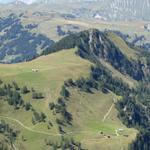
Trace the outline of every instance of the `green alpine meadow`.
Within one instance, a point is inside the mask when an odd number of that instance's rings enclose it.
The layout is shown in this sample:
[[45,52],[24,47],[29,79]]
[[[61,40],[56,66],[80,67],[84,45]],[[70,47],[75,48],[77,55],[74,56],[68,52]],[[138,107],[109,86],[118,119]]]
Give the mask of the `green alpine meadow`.
[[4,2],[0,1],[0,150],[150,150],[150,15],[150,2],[146,0],[142,2],[139,0],[128,0],[124,1],[120,0],[58,0],[13,0]]

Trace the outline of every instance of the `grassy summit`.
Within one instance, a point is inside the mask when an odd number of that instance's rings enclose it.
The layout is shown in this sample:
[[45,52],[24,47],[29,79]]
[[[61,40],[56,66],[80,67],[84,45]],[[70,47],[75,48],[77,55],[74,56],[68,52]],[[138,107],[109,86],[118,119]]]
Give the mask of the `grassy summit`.
[[[0,101],[0,118],[5,120],[16,128],[20,130],[21,132],[15,143],[15,146],[20,149],[30,150],[38,149],[36,150],[48,149],[45,143],[44,139],[50,139],[55,142],[59,140],[61,136],[58,130],[58,126],[55,121],[57,117],[49,110],[48,106],[49,102],[55,102],[60,95],[60,91],[62,86],[67,79],[71,78],[75,80],[82,76],[87,77],[89,76],[91,63],[89,61],[82,59],[75,54],[76,49],[71,49],[69,50],[63,50],[59,52],[44,56],[29,62],[22,63],[9,65],[3,64],[0,65],[1,74],[0,76],[4,81],[9,83],[13,80],[17,82],[20,87],[26,85],[31,88],[32,86],[35,90],[44,92],[45,98],[40,100],[33,100],[30,93],[22,96],[26,102],[30,102],[35,109],[40,112],[44,112],[47,116],[46,121],[35,125],[32,124],[32,112],[30,111],[26,112],[24,109],[15,110],[4,101]],[[81,141],[84,148],[88,148],[94,150],[102,148],[107,150],[108,148],[115,149],[125,148],[126,150],[128,144],[135,138],[136,132],[135,130],[126,128],[120,121],[117,117],[117,113],[116,109],[114,105],[114,99],[119,99],[114,93],[106,94],[96,91],[92,94],[80,92],[76,89],[69,88],[69,92],[71,93],[67,106],[67,110],[72,113],[73,119],[72,126],[65,127],[69,137],[74,137],[77,141]],[[47,128],[47,124],[49,120],[52,122],[53,126],[49,129]],[[123,132],[117,133],[119,128],[123,128]],[[111,143],[108,145],[107,143]]]

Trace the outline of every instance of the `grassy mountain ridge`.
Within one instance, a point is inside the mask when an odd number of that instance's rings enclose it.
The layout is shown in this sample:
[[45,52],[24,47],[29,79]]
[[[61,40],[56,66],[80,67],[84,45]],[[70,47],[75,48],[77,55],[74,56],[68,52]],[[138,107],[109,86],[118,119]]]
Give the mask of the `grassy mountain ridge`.
[[[45,98],[41,100],[36,100],[32,99],[30,93],[23,95],[24,102],[30,102],[34,108],[38,112],[43,112],[47,115],[46,122],[42,122],[35,125],[32,124],[32,111],[27,111],[20,109],[15,111],[12,106],[8,106],[8,105],[5,101],[1,101],[1,119],[3,119],[7,122],[15,126],[19,129],[20,133],[15,143],[14,143],[17,148],[22,149],[47,149],[51,147],[45,145],[45,140],[48,141],[55,142],[60,140],[59,135],[59,124],[56,123],[55,119],[63,117],[59,114],[54,114],[48,107],[49,102],[53,102],[57,105],[57,99],[60,95],[61,87],[67,79],[72,78],[76,80],[82,76],[86,78],[89,76],[89,71],[91,64],[86,60],[82,59],[75,54],[75,50],[71,50],[66,50],[55,53],[47,56],[43,56],[37,59],[30,62],[9,65],[7,64],[1,64],[0,66],[2,73],[3,73],[1,77],[4,82],[11,83],[12,78],[18,83],[19,87],[26,85],[30,90],[30,87],[34,87],[35,90],[40,91],[44,93]],[[68,102],[66,103],[67,109],[72,115],[73,119],[72,126],[68,125],[62,129],[67,133],[63,136],[70,138],[73,137],[77,141],[81,142],[83,148],[95,149],[99,148],[108,149],[107,145],[113,148],[111,150],[123,148],[121,147],[127,148],[127,145],[134,139],[137,132],[133,129],[129,129],[124,126],[117,117],[117,111],[113,104],[113,99],[118,98],[114,93],[106,94],[102,92],[96,91],[92,94],[80,91],[80,90],[69,88],[70,97]],[[124,128],[124,132],[117,136],[115,131],[120,128]],[[53,125],[50,129],[47,129],[47,126],[49,119]],[[38,66],[39,72],[32,72],[33,67],[34,68]],[[111,116],[108,112],[108,116],[106,115],[111,106]],[[109,141],[107,140],[111,141],[109,145],[105,144]],[[85,114],[89,119],[84,118]],[[75,72],[72,72],[72,68],[74,68]],[[125,137],[126,133],[129,137],[127,138]],[[95,103],[92,102],[94,98]],[[78,115],[82,116],[80,119]],[[80,122],[84,119],[84,122]],[[66,134],[72,133],[72,134],[68,135]],[[103,131],[103,134],[99,133]],[[132,135],[128,134],[132,132]],[[40,146],[36,143],[40,143]],[[62,69],[57,69],[60,67]],[[117,141],[120,139],[120,142]],[[97,121],[97,117],[99,118]]]
[[[142,105],[148,99],[145,97],[141,103],[139,93],[140,89],[136,90],[136,85],[145,80],[147,81],[148,63],[139,59],[142,50],[135,50],[129,47],[129,45],[121,39],[118,44],[114,39],[119,38],[116,34],[107,32],[101,32],[95,29],[91,29],[76,34],[72,34],[53,44],[43,52],[44,55],[36,59],[29,62],[24,62],[16,64],[1,64],[0,66],[2,82],[1,85],[1,94],[10,94],[10,96],[0,98],[0,118],[17,127],[20,132],[13,144],[19,149],[34,149],[40,150],[45,149],[71,149],[75,146],[77,150],[83,149],[98,150],[96,149],[113,150],[128,149],[128,145],[134,140],[138,132],[138,131],[132,128],[128,128],[120,122],[120,118],[128,127],[133,127],[136,122],[140,125],[140,123],[146,125],[146,123],[141,112],[148,115],[147,110],[146,111]],[[23,105],[16,109],[16,99],[22,102],[22,100],[27,104],[31,104],[31,106],[27,105]],[[32,94],[42,93],[44,95],[39,99]],[[18,85],[19,89],[15,87],[12,83],[12,78]],[[130,124],[130,117],[133,117],[133,121]],[[132,55],[127,55],[130,50]],[[127,83],[132,83],[131,88]],[[134,101],[133,100],[137,96],[139,98]],[[141,120],[135,120],[141,116]],[[127,101],[129,97],[132,101]],[[134,113],[135,108],[140,111],[135,111]],[[117,108],[119,111],[119,120]],[[133,57],[138,57],[135,59],[131,58]],[[127,111],[125,110],[125,106],[127,107]],[[15,93],[20,93],[20,97],[19,95]],[[123,78],[127,79],[122,81]],[[129,106],[135,106],[133,108]],[[116,109],[116,104],[118,104]]]
[[[144,67],[148,70],[149,70],[146,66],[142,60],[140,60],[140,55],[142,58],[141,51],[139,50],[131,49],[130,46],[125,43],[123,39],[115,34],[111,34],[111,32],[100,32],[99,30],[95,29],[90,29],[92,30],[82,31],[82,32],[70,35],[64,38],[52,45],[53,46],[42,53],[46,54],[61,50],[61,49],[65,49],[72,48],[76,46],[78,48],[78,52],[76,53],[82,57],[90,60],[95,62],[98,61],[103,60],[111,65],[120,72],[124,74],[126,74],[132,77],[133,79],[138,80],[142,80],[145,75],[146,75],[142,67]],[[118,42],[118,39],[120,39],[120,42]]]

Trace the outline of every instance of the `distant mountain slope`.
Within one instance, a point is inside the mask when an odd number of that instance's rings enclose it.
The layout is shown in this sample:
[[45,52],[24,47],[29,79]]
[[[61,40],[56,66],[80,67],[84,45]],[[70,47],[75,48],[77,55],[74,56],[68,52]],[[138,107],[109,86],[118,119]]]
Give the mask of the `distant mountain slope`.
[[[105,20],[144,20],[149,21],[150,19],[150,15],[149,17],[150,11],[150,1],[148,0],[140,1],[142,0],[37,0],[33,1],[23,0],[18,0],[8,4],[7,5],[3,5],[1,6],[1,10],[2,10],[6,13],[11,12],[9,11],[16,12],[29,10],[39,10],[39,9],[44,11],[53,11],[61,13],[67,13],[77,16],[75,17],[88,18],[93,18]],[[17,8],[17,9],[14,8],[18,7]]]
[[[108,6],[109,17],[113,19],[113,18],[115,19],[119,18],[117,19],[138,19],[138,18],[146,20],[148,20],[146,19],[150,20],[149,13],[150,15],[150,1],[148,0],[141,1],[141,0],[112,0],[113,1],[109,3]],[[110,13],[109,11],[110,9]]]
[[23,61],[27,61],[32,59],[36,57],[44,50],[49,47],[54,42],[43,35],[30,32],[35,28],[38,26],[35,24],[29,24],[25,26],[23,26],[18,18],[12,14],[7,17],[3,18],[1,18],[0,23],[0,62],[7,63],[14,63]]
[[[77,7],[73,5],[72,8],[70,5],[70,8],[75,9],[77,10],[77,14],[80,13],[88,13],[87,16],[89,13],[89,16],[95,13],[98,13],[99,15],[108,19],[115,20],[128,20],[132,19],[141,20],[150,20],[150,15],[149,17],[150,11],[150,1],[148,0],[140,1],[142,0],[36,0],[32,2],[34,3],[47,4],[58,4],[63,5],[67,2],[68,3],[72,3],[76,5],[78,2],[79,6]],[[90,11],[93,10],[93,12]],[[80,14],[78,15],[83,15],[81,14]],[[74,12],[75,14],[75,11]]]

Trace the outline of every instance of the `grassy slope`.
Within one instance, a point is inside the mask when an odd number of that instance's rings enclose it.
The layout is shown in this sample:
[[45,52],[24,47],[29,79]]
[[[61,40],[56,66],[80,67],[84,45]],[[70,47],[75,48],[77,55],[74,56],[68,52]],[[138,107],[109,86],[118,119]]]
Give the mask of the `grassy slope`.
[[[136,61],[138,58],[139,57],[138,54],[139,53],[137,49],[137,51],[131,48],[127,45],[123,39],[114,33],[112,32],[108,32],[107,35],[108,38],[114,43],[116,47],[118,47],[123,54],[127,57],[129,58],[127,59],[131,59]],[[113,66],[104,60],[101,60],[101,62],[105,67],[111,71],[113,76],[120,78],[125,82],[129,84],[132,87],[137,85],[138,84],[137,81],[130,77],[131,76],[121,74],[120,72],[116,70]]]
[[[73,115],[74,120],[73,123],[73,127],[70,128],[69,131],[73,131],[76,132],[75,137],[81,141],[85,148],[87,148],[91,150],[95,150],[99,149],[108,150],[108,149],[113,150],[127,149],[127,145],[134,139],[136,135],[136,131],[135,130],[126,128],[117,117],[117,111],[114,105],[114,100],[119,100],[119,97],[118,97],[112,93],[106,94],[96,91],[92,94],[85,93],[74,89],[70,90],[72,94],[70,99],[71,99],[68,104],[68,108],[69,112]],[[123,129],[124,129],[124,131],[117,134],[119,134],[117,137],[116,130]],[[103,131],[103,134],[99,133]],[[125,135],[129,135],[126,138]],[[107,137],[110,136],[110,138]]]
[[[71,50],[65,51],[64,49],[64,51],[46,56],[41,57],[35,60],[30,62],[11,65],[0,65],[1,74],[0,77],[7,82],[11,82],[13,80],[17,81],[21,86],[26,85],[31,88],[32,87],[39,91],[43,91],[45,94],[46,99],[44,101],[45,105],[44,106],[43,101],[38,101],[36,104],[32,103],[38,107],[39,105],[39,109],[43,109],[40,111],[44,111],[50,101],[55,101],[57,98],[59,92],[65,80],[69,79],[67,78],[72,78],[76,79],[80,77],[81,76],[87,75],[89,71],[88,70],[90,64],[88,61],[84,60],[81,59],[74,54],[75,50]],[[39,69],[39,72],[35,73],[36,72],[32,72],[32,69]],[[41,105],[43,106],[45,107],[41,107]],[[28,95],[27,98],[25,99],[28,99]]]
[[135,60],[137,60],[138,56],[138,52],[135,50],[129,47],[122,38],[121,38],[114,33],[110,32],[109,31],[107,35],[108,37],[115,45],[116,46],[120,49],[122,53],[128,57],[130,59],[131,58]]
[[128,75],[124,75],[117,70],[110,64],[103,60],[101,60],[101,64],[106,67],[107,67],[107,69],[111,71],[112,75],[115,77],[121,78],[122,80],[128,84],[129,84],[130,87],[133,87],[137,85],[139,83],[137,81],[132,78]]
[[[44,112],[48,116],[49,120],[55,125],[49,130],[47,128],[47,124],[43,123],[33,126],[31,122],[32,112],[26,112],[23,110],[18,110],[16,111],[5,102],[0,102],[0,115],[4,116],[8,116],[11,118],[3,118],[22,131],[18,140],[16,143],[16,147],[20,149],[28,150],[28,149],[32,150],[36,149],[37,150],[48,149],[44,144],[44,139],[49,138],[52,140],[58,140],[58,130],[57,126],[55,122],[55,116],[48,109],[48,103],[56,100],[59,95],[60,89],[66,79],[71,78],[76,79],[81,76],[85,77],[89,75],[89,68],[91,64],[87,61],[82,59],[75,55],[75,49],[70,50],[66,50],[46,56],[43,56],[37,59],[30,62],[22,63],[18,64],[6,65],[1,64],[0,67],[1,72],[0,77],[7,82],[14,80],[18,82],[20,86],[26,85],[29,87],[34,87],[36,90],[44,92],[45,96],[45,100],[32,100],[30,93],[23,97],[26,101],[30,101],[36,110]],[[73,127],[69,127],[66,129],[69,133],[73,131],[72,135],[77,139],[82,142],[83,146],[91,150],[95,150],[100,149],[107,150],[109,147],[113,150],[119,150],[121,144],[126,148],[128,143],[135,137],[136,131],[132,129],[128,129],[122,125],[120,121],[117,118],[117,112],[114,106],[112,108],[110,112],[106,118],[104,122],[102,120],[109,110],[111,105],[113,105],[113,98],[117,96],[110,94],[106,95],[102,93],[94,91],[96,92],[94,94],[90,94],[79,92],[70,88],[71,96],[70,100],[68,104],[68,109],[73,115],[74,120],[73,123]],[[120,128],[125,128],[123,135],[116,136],[115,130]],[[21,126],[19,123],[11,119],[16,119],[25,125],[25,127]],[[36,73],[31,70],[35,68],[40,70]],[[105,135],[100,135],[98,131],[103,131]],[[22,142],[22,136],[28,141]],[[129,138],[122,136],[125,134],[129,135]],[[109,140],[107,137],[108,135],[112,137]],[[45,133],[37,133],[36,131],[41,132]],[[49,135],[45,134],[46,131]]]
[[[1,64],[0,67],[1,73],[0,77],[5,81],[8,82],[12,82],[12,80],[15,80],[21,86],[26,85],[31,88],[32,87],[38,91],[44,92],[45,96],[45,100],[32,100],[30,94],[28,94],[23,98],[27,101],[30,101],[36,110],[41,111],[47,114],[50,120],[53,122],[54,126],[49,132],[47,129],[47,125],[45,124],[39,124],[35,126],[32,125],[31,119],[32,113],[30,112],[26,112],[22,110],[18,110],[16,111],[11,107],[6,104],[8,103],[1,102],[1,107],[0,111],[1,115],[8,116],[17,119],[23,123],[25,125],[35,130],[44,131],[56,134],[58,133],[57,127],[55,124],[55,119],[53,115],[48,109],[48,105],[50,101],[55,101],[59,95],[62,84],[63,85],[64,81],[70,78],[76,79],[80,77],[81,76],[88,76],[89,72],[89,68],[91,64],[87,61],[80,58],[75,55],[75,49],[71,49],[73,50],[63,51],[46,56],[44,56],[30,62],[10,65],[5,65]],[[35,144],[30,142],[33,140],[29,140],[29,139],[33,138],[35,142],[39,142],[35,139],[43,141],[43,136],[47,137],[48,136],[37,134],[41,136],[39,137],[36,136],[38,135],[32,132],[26,132],[26,130],[23,130],[23,133],[28,140],[27,140],[26,145],[30,147],[35,146],[34,149],[41,149],[41,147],[39,147]],[[39,68],[39,72],[36,73],[31,70],[35,68]],[[12,122],[15,123],[15,121]]]

